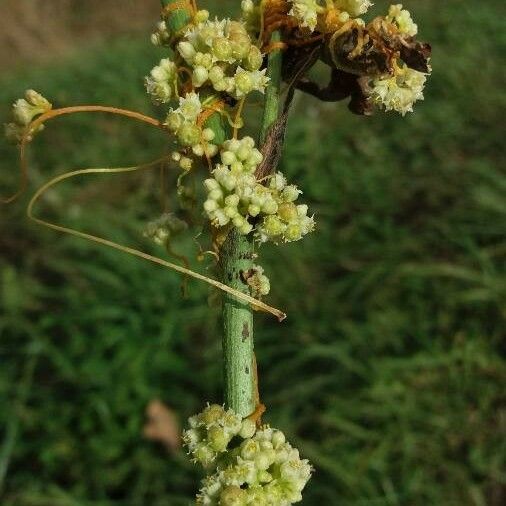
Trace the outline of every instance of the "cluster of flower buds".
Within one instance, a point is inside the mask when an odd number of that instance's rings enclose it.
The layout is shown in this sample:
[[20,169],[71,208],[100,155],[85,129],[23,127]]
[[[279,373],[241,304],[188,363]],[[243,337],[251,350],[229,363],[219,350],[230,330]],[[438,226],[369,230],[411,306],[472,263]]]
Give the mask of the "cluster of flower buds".
[[[296,48],[290,49],[290,40],[299,41],[313,32],[321,36],[323,48],[320,58],[333,69],[333,77],[327,88],[322,89],[315,83],[295,83],[298,88],[321,98],[340,100],[350,96],[350,109],[357,114],[371,114],[375,107],[388,111],[395,111],[404,115],[412,110],[415,102],[423,99],[423,90],[430,68],[430,46],[414,39],[419,30],[408,11],[400,4],[390,5],[387,15],[377,17],[367,24],[362,17],[373,4],[368,0],[279,0],[275,8],[266,7],[268,22],[280,27],[283,39],[288,41],[287,60],[292,50],[294,59],[299,58]],[[258,20],[258,2],[243,0],[243,16],[251,26],[251,33],[260,34],[262,30]],[[270,34],[269,27],[263,30]],[[255,28],[253,20],[258,24]]]
[[387,111],[394,111],[398,112],[404,116],[408,112],[412,112],[414,103],[419,100],[424,100],[423,92],[427,77],[424,73],[415,70],[410,68],[405,64],[401,64],[395,71],[393,76],[388,75],[372,79],[367,90],[368,95],[375,104]]
[[151,36],[151,41],[153,45],[158,46],[162,46],[169,45],[171,41],[171,35],[169,31],[165,20],[162,20],[156,24],[156,29]]
[[[5,124],[5,134],[8,141],[15,144],[21,142],[31,122],[38,116],[47,112],[52,109],[52,104],[40,94],[33,90],[26,90],[24,98],[19,99],[13,104],[12,111],[13,122]],[[33,129],[28,133],[27,140],[31,141],[34,134],[42,130],[44,125],[40,125],[37,129]]]
[[151,70],[150,75],[145,78],[145,83],[147,91],[151,96],[154,103],[158,104],[167,103],[176,96],[177,90],[176,79],[177,81],[177,66],[169,58],[165,58],[160,61],[160,63]]
[[213,21],[207,20],[190,27],[185,35],[184,39],[177,45],[177,50],[192,70],[192,82],[195,87],[210,85],[216,91],[226,93],[237,99],[242,98],[254,91],[264,92],[268,79],[265,75],[265,70],[259,70],[263,62],[263,55],[256,45],[254,45],[243,23],[226,19]]
[[299,452],[288,443],[285,436],[281,431],[264,426],[257,430],[255,423],[247,418],[243,420],[231,410],[226,410],[217,404],[208,407],[201,413],[189,419],[190,429],[184,432],[183,440],[195,462],[201,463],[208,472],[212,473],[203,480],[203,485],[197,497],[196,503],[200,505],[213,506],[287,506],[302,501],[302,492],[311,476],[312,469],[308,461],[300,458]]
[[396,4],[390,6],[388,14],[385,18],[386,21],[396,25],[400,33],[413,37],[418,34],[418,26],[414,22],[409,11],[403,8],[403,4]]
[[179,107],[176,109],[171,109],[166,118],[164,125],[174,134],[175,134],[180,145],[184,147],[190,147],[195,155],[212,157],[216,155],[218,151],[218,147],[212,143],[215,137],[215,132],[211,129],[202,127],[198,121],[199,117],[203,111],[203,105],[200,100],[199,95],[194,92],[190,92],[179,99]]
[[232,223],[244,236],[254,230],[256,238],[261,242],[271,241],[276,242],[290,242],[298,240],[314,229],[314,219],[307,216],[308,206],[294,204],[302,192],[294,185],[288,185],[286,179],[280,172],[270,177],[267,185],[262,184],[255,178],[255,170],[262,160],[262,155],[255,147],[253,139],[246,137],[241,140],[226,141],[221,152],[221,164],[218,164],[213,172],[213,177],[204,181],[208,193],[204,208],[215,227],[222,227]]
[[190,429],[183,431],[183,441],[195,463],[200,463],[205,469],[216,464],[216,460],[219,455],[227,451],[229,445],[232,439],[237,436],[243,439],[251,438],[254,434],[256,429],[255,423],[247,418],[243,420],[232,409],[226,410],[221,405],[208,405],[202,412],[190,418],[189,423]]
[[[333,2],[322,2],[318,0],[288,0],[292,7],[288,14],[297,19],[301,27],[308,28],[311,32],[316,29],[318,22],[318,16],[325,13],[328,8],[330,3],[332,9],[338,13],[339,20],[343,23],[347,22],[350,18],[354,18],[366,13],[369,8],[372,4],[369,0],[334,0]],[[326,8],[321,5],[324,3]]]
[[164,246],[173,236],[177,235],[187,229],[188,226],[186,222],[178,218],[173,213],[166,213],[155,220],[148,223],[144,231],[143,235],[148,238],[154,241],[156,244]]

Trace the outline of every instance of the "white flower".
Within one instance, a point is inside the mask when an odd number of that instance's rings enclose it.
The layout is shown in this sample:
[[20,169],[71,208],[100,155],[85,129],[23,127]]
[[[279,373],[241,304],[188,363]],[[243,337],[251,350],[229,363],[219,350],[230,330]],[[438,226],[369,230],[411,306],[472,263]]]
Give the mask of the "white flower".
[[159,65],[155,66],[150,72],[150,75],[145,78],[145,84],[147,91],[151,96],[155,103],[167,103],[172,98],[177,69],[176,64],[166,57],[160,61]]
[[423,91],[427,76],[423,73],[412,69],[405,65],[398,68],[394,76],[375,79],[370,85],[369,95],[374,102],[382,107],[387,111],[394,110],[400,113],[404,116],[407,112],[412,112],[414,103],[419,100],[424,100]]
[[289,15],[294,17],[298,20],[302,27],[308,27],[312,32],[315,28],[317,23],[317,14],[323,10],[316,0],[290,0],[292,7],[290,11],[289,10]]
[[418,31],[418,27],[413,21],[411,15],[409,11],[404,9],[402,4],[396,4],[390,6],[388,16],[386,16],[386,20],[397,25],[400,32],[406,34],[410,36],[415,36]]
[[179,107],[177,111],[181,114],[186,121],[191,122],[196,122],[199,115],[202,111],[202,105],[200,100],[199,95],[194,92],[191,92],[185,95],[187,96],[179,98]]
[[337,0],[334,2],[336,7],[341,9],[349,13],[351,17],[356,17],[366,13],[369,8],[374,4],[369,0]]

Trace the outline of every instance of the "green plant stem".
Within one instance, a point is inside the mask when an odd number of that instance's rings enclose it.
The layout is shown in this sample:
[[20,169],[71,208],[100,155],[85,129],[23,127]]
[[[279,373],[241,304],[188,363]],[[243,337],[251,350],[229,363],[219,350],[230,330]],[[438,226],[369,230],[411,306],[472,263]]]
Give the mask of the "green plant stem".
[[[232,296],[225,295],[224,300],[223,318],[224,324],[223,347],[225,386],[225,404],[244,417],[255,411],[257,401],[256,396],[257,389],[256,378],[256,362],[254,354],[254,343],[253,310],[250,305],[240,302]],[[246,272],[253,266],[253,242],[251,238],[242,236],[234,229],[228,236],[221,250],[223,277],[224,282],[241,291],[248,292],[248,287],[243,278],[242,273]],[[273,51],[269,57],[267,73],[270,79],[266,94],[265,105],[260,134],[260,145],[264,142],[270,128],[277,119],[279,111],[279,100],[281,77],[281,51]],[[275,33],[272,38],[272,42],[279,41],[279,34]]]
[[[244,417],[255,411],[257,399],[256,370],[256,363],[254,355],[253,310],[249,304],[240,301],[236,298],[227,294],[224,296],[223,315],[223,343],[225,398],[225,404]],[[253,238],[242,236],[234,228],[228,235],[221,249],[220,254],[223,282],[236,289],[246,293],[250,292],[243,275],[253,266]],[[279,99],[281,79],[281,51],[273,51],[269,57],[267,74],[270,79],[266,92],[265,105],[259,140],[262,145],[272,124],[276,121],[279,111]],[[187,9],[173,9],[166,18],[168,28],[172,31],[179,31],[191,20]],[[223,142],[227,136],[227,126],[221,114],[217,113],[210,116],[205,125],[214,130],[218,141]],[[163,8],[178,0],[161,0]],[[270,41],[275,42],[280,40],[279,33],[275,32]]]

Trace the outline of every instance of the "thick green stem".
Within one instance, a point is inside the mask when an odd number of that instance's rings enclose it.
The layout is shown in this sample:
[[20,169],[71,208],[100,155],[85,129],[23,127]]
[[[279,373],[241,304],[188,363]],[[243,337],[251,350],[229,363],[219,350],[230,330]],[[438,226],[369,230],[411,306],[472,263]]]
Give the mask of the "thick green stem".
[[[253,330],[253,311],[250,305],[240,301],[231,295],[224,295],[223,324],[224,328],[223,339],[224,374],[225,388],[225,401],[226,405],[245,418],[255,410],[255,374]],[[223,281],[232,287],[245,293],[249,291],[243,276],[252,266],[253,246],[251,238],[239,234],[236,228],[229,233],[220,253],[222,264]]]
[[[281,73],[282,67],[282,52],[279,50],[275,50],[270,53],[269,57],[267,75],[270,79],[270,81],[265,93],[266,93],[264,111],[260,134],[260,145],[264,143],[269,130],[278,117],[280,100],[280,90],[282,79]],[[280,36],[279,32],[274,32],[271,38],[271,44],[276,43],[280,41]]]
[[[250,305],[241,302],[232,296],[226,295],[224,299],[224,309],[223,313],[224,323],[223,348],[225,380],[225,403],[244,418],[256,410],[256,363],[254,355],[253,311]],[[240,235],[234,228],[227,238],[221,251],[224,282],[229,284],[236,289],[247,292],[249,286],[244,282],[242,274],[248,271],[253,265],[253,243],[251,239]],[[270,82],[266,91],[265,107],[260,134],[260,145],[265,141],[268,131],[277,118],[279,110],[279,96],[281,80],[281,51],[275,51],[270,54],[267,73],[270,78]],[[279,34],[275,33],[272,38],[272,42],[279,41]]]
[[[253,310],[249,304],[240,301],[227,293],[224,297],[223,318],[224,331],[223,338],[224,372],[225,388],[225,404],[244,417],[250,415],[256,409],[256,362],[254,357],[253,324]],[[253,238],[243,236],[234,229],[229,234],[222,247],[220,253],[223,281],[230,286],[245,293],[250,292],[243,275],[253,266]],[[278,117],[281,76],[281,51],[273,51],[269,57],[267,73],[270,79],[266,92],[265,107],[259,139],[260,145],[264,143],[269,129]],[[183,7],[165,11],[166,22],[171,31],[178,32],[190,22],[190,13]],[[216,135],[215,142],[222,143],[227,137],[228,126],[221,114],[215,113],[206,121],[206,127],[212,128]],[[178,0],[161,0],[162,6],[167,7],[177,2],[178,7],[182,5]],[[272,42],[279,42],[279,33],[272,35]]]

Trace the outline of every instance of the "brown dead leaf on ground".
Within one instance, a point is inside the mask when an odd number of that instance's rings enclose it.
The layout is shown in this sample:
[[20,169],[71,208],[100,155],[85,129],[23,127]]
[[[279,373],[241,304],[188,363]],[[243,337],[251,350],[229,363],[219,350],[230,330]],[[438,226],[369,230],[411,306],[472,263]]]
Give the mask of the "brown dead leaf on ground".
[[146,438],[163,444],[170,453],[174,452],[181,446],[180,425],[176,413],[159,400],[152,400],[148,405],[146,409],[147,421],[142,432]]

